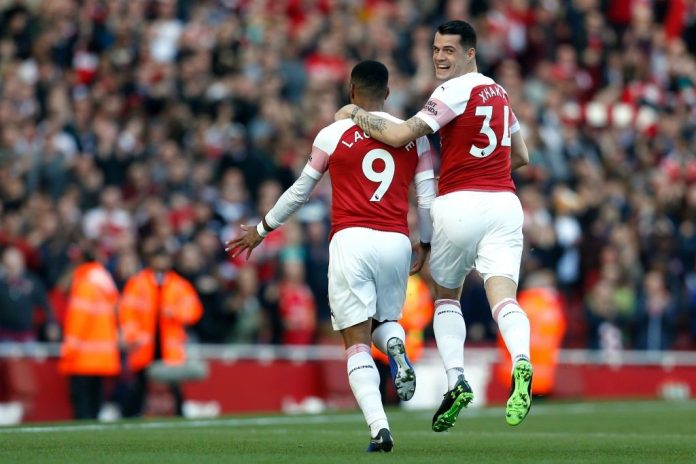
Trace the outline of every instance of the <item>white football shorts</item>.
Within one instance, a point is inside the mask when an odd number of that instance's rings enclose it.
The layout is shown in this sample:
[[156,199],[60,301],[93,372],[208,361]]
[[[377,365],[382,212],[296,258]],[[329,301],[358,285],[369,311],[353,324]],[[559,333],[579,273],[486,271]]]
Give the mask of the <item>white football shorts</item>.
[[334,330],[341,330],[365,321],[370,318],[380,321],[400,319],[403,306],[411,258],[411,245],[408,237],[400,233],[379,231],[366,228],[352,227],[338,231],[332,238],[329,248],[328,292]]
[[518,283],[523,243],[523,211],[518,197],[511,192],[456,191],[436,198],[433,202],[431,211],[434,231],[431,250],[430,265],[432,277],[437,284],[446,288],[453,289],[461,286],[469,272],[474,268],[480,273],[485,282],[490,276],[502,276],[507,277]]

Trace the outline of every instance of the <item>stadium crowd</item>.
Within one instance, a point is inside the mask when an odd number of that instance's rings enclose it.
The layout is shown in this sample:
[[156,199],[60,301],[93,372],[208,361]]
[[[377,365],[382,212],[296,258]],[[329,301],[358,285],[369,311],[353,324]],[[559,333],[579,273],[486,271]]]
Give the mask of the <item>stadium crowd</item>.
[[[190,331],[195,340],[207,343],[311,343],[331,338],[327,290],[329,188],[321,184],[295,220],[269,236],[249,259],[229,259],[221,243],[240,233],[240,224],[256,224],[301,171],[318,129],[332,122],[335,110],[345,103],[347,73],[359,59],[384,61],[391,73],[387,111],[401,117],[416,113],[436,85],[432,71],[431,44],[435,26],[446,19],[464,18],[479,31],[478,68],[506,87],[530,151],[531,165],[516,173],[516,183],[525,211],[525,242],[521,287],[552,286],[562,295],[568,324],[565,346],[616,349],[696,349],[696,2],[691,0],[115,0],[0,1],[0,249],[0,340],[58,340],[70,276],[82,248],[98,249],[120,289],[156,248],[167,247],[178,273],[193,283],[203,304],[203,317]],[[472,342],[493,342],[496,332],[480,281],[473,275],[466,284],[462,304]]]

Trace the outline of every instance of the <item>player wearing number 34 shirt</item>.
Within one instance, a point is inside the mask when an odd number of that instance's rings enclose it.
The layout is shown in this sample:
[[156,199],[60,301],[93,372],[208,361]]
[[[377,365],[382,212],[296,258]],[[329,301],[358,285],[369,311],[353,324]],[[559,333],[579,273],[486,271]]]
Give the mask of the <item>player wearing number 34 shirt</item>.
[[531,405],[532,368],[529,357],[530,333],[529,321],[516,299],[523,242],[523,213],[510,172],[528,163],[528,152],[506,91],[492,79],[479,73],[476,66],[477,38],[473,27],[464,21],[452,20],[439,26],[433,40],[433,63],[436,78],[442,82],[433,92],[421,111],[403,123],[397,123],[370,113],[355,105],[348,105],[337,112],[336,119],[350,118],[375,138],[397,147],[424,135],[439,132],[441,139],[441,157],[439,195],[432,205],[433,233],[430,267],[435,286],[435,312],[433,327],[438,348],[446,369],[449,389],[433,418],[432,429],[438,433],[453,427],[461,409],[473,401],[473,393],[464,376],[464,345],[466,330],[460,306],[462,284],[471,270],[476,269],[482,276],[489,304],[514,364],[511,393],[506,408],[506,421],[511,425],[519,425],[526,417]]

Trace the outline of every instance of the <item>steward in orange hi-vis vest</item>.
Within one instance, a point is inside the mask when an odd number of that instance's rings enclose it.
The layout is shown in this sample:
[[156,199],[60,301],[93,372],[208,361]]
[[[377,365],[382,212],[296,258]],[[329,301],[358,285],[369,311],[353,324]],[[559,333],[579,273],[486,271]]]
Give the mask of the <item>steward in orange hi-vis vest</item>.
[[[202,314],[202,305],[194,288],[186,279],[172,271],[172,256],[166,248],[160,246],[150,252],[148,258],[149,266],[129,279],[126,284],[119,307],[124,345],[128,354],[128,367],[133,375],[125,398],[122,405],[122,413],[124,417],[137,417],[144,414],[149,388],[148,368],[155,361],[161,361],[165,366],[183,366],[186,360],[185,344],[186,340],[185,326],[197,322]],[[177,382],[173,381],[168,384],[173,397],[177,415],[183,416],[183,392]]]
[[117,375],[120,371],[117,319],[115,311],[118,298],[118,290],[109,272],[99,262],[88,262],[77,267],[74,272],[64,326],[64,340],[61,347],[61,356],[59,368],[62,373],[70,375],[98,375],[102,376]]
[[[161,358],[166,364],[183,364],[186,358],[185,350],[186,334],[183,326],[195,323],[202,316],[202,306],[194,288],[187,280],[172,271],[157,273],[152,269],[148,268],[131,277],[126,284],[119,307],[125,345],[131,347],[128,358],[130,370],[137,372],[149,366],[156,357],[156,344],[160,342]],[[155,340],[158,332],[161,340]],[[158,274],[162,276],[158,282]]]
[[59,371],[69,376],[69,387],[75,419],[97,419],[103,398],[103,377],[118,375],[121,368],[119,355],[117,317],[115,312],[119,294],[116,286],[109,272],[99,262],[89,261],[78,266],[73,274],[63,330],[64,334],[59,365]]

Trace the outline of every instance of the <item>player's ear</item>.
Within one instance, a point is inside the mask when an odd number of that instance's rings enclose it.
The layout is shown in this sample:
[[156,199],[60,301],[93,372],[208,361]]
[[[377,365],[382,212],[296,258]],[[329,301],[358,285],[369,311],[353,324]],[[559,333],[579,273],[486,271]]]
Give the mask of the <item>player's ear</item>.
[[384,98],[385,101],[389,96],[390,94],[390,90],[388,86],[386,89],[385,95]]
[[349,84],[349,93],[350,101],[353,102],[355,98],[355,86],[352,82],[350,83]]

